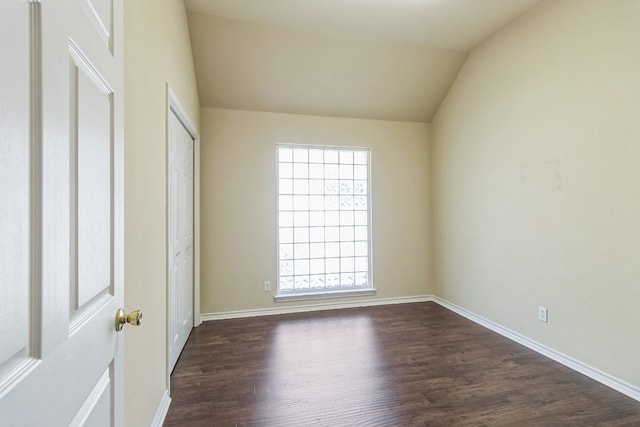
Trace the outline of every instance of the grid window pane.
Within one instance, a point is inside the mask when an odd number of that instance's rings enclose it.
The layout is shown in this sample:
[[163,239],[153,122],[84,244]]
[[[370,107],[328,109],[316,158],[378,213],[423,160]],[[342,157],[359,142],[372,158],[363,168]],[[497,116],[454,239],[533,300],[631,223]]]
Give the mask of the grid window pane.
[[337,180],[326,180],[325,183],[325,194],[339,194],[339,180],[335,179]]
[[362,256],[366,257],[368,253],[368,246],[366,242],[358,241],[354,243],[354,252],[355,256]]
[[356,226],[354,230],[355,235],[354,236],[354,240],[362,241],[366,241],[368,236],[367,230],[367,226]]
[[324,176],[324,166],[321,164],[310,164],[309,167],[309,178],[312,179],[322,179]]
[[325,241],[330,242],[338,242],[340,239],[340,227],[326,227],[325,230]]
[[353,272],[355,269],[355,259],[352,257],[342,257],[341,260],[341,271],[349,272]]
[[357,164],[362,164],[366,165],[368,163],[368,159],[367,152],[365,151],[358,151],[354,153],[354,163]]
[[327,274],[326,277],[326,288],[331,289],[338,288],[340,284],[340,278],[339,274]]
[[357,148],[288,146],[279,145],[278,150],[278,260],[278,294],[303,294],[307,292],[328,292],[371,288],[369,265],[370,243],[369,170],[369,151]]
[[286,277],[281,276],[279,282],[279,286],[280,290],[285,291],[289,291],[293,290],[293,277],[290,276]]
[[325,252],[324,247],[324,243],[311,243],[310,246],[310,257],[313,258],[323,258],[324,260]]
[[279,168],[279,177],[282,178],[292,178],[293,176],[293,165],[290,163],[280,163]]
[[355,212],[354,213],[354,224],[357,225],[367,225],[368,221],[367,220],[367,212],[363,211],[357,211]]
[[316,290],[323,290],[325,287],[325,277],[322,273],[321,275],[311,275],[310,278],[310,288]]
[[344,164],[340,164],[339,167],[339,175],[340,179],[353,179],[353,169],[354,169],[353,165],[349,164],[349,165]]
[[281,211],[279,214],[279,226],[282,227],[288,227],[293,226],[293,213],[289,211]]
[[279,181],[280,194],[293,194],[293,180],[291,179],[285,178],[281,178]]
[[329,273],[339,273],[340,271],[340,259],[338,258],[328,258],[325,260],[326,268],[326,272]]
[[354,194],[358,195],[363,194],[367,194],[367,182],[362,180],[355,180],[354,183]]
[[293,160],[293,149],[291,148],[285,147],[281,147],[280,146],[278,155],[279,157],[279,161],[282,162],[292,162]]
[[308,258],[309,258],[309,244],[307,243],[302,243],[293,245],[294,247],[294,253],[295,259]]
[[313,274],[320,274],[325,272],[325,260],[323,259],[311,259],[310,262],[310,273]]
[[367,257],[356,257],[355,260],[355,271],[364,272],[368,271],[368,261]]
[[326,211],[333,210],[338,210],[339,208],[339,197],[337,196],[325,196],[325,209]]
[[353,199],[354,206],[354,210],[366,210],[367,208],[367,197],[365,196],[355,196]]
[[366,272],[359,272],[355,274],[355,286],[360,287],[366,287],[368,283],[368,273]]
[[367,176],[367,173],[366,166],[362,165],[355,165],[354,168],[354,179],[361,180],[366,180]]
[[308,154],[309,150],[302,148],[295,148],[293,151],[293,158],[294,162],[301,162],[308,163]]
[[280,228],[279,233],[279,242],[282,243],[292,243],[293,241],[293,228]]
[[353,241],[354,239],[354,227],[346,226],[341,226],[340,229],[340,241]]
[[340,180],[340,194],[353,194],[353,181],[349,180]]
[[326,221],[325,225],[328,226],[336,226],[340,225],[340,212],[338,211],[330,211],[325,213],[325,221]]
[[314,226],[324,226],[325,224],[325,212],[323,211],[313,211],[309,212],[309,225]]
[[354,160],[353,151],[343,150],[342,150],[339,153],[340,164],[353,164],[353,158]]
[[291,244],[281,244],[280,247],[280,259],[282,260],[286,260],[293,259],[294,254],[293,251],[293,245]]
[[282,275],[292,275],[293,273],[293,261],[281,261],[280,264],[280,271]]
[[316,195],[320,195],[324,194],[324,180],[318,179],[310,179],[309,182],[309,194]]
[[302,276],[296,275],[294,278],[294,290],[302,290],[309,289],[309,276],[306,276],[308,275]]
[[326,241],[325,246],[326,257],[337,257],[340,255],[340,251],[339,244],[338,242],[327,242]]
[[312,163],[323,163],[324,161],[324,150],[320,149],[310,149],[309,152],[309,162]]
[[[293,209],[296,210],[303,210],[308,211],[309,209],[309,196],[305,195],[294,195],[293,198]],[[285,197],[287,196],[282,196]]]
[[[354,197],[352,196],[340,196],[340,210],[352,210],[353,208]],[[295,197],[293,198],[297,197],[299,196],[293,196]]]
[[340,255],[343,257],[355,256],[355,247],[354,242],[348,241],[344,242],[340,242]]
[[344,287],[348,288],[354,286],[354,273],[350,272],[352,273],[342,273],[340,279],[340,286],[344,288]]
[[308,226],[309,224],[309,212],[305,211],[303,212],[293,212],[293,225],[296,227]]
[[293,178],[308,178],[308,164],[304,163],[294,163],[293,166]]
[[309,180],[307,179],[294,179],[293,182],[293,193],[296,194],[309,194]]
[[340,211],[339,214],[339,220],[341,225],[354,225],[354,212],[352,211]]
[[314,195],[309,197],[309,205],[311,210],[316,211],[322,211],[324,208],[324,196],[320,195]]
[[323,177],[326,179],[338,179],[339,177],[339,166],[336,164],[325,164],[324,168],[325,172],[325,176]]
[[294,261],[294,272],[296,276],[304,275],[308,275],[309,273],[309,260],[307,259],[298,259]]
[[293,229],[293,239],[296,243],[299,242],[308,242],[309,240],[309,228],[307,227],[297,227]]
[[338,156],[339,152],[336,150],[325,150],[324,153],[325,159],[325,163],[332,163],[337,164],[338,162]]
[[279,208],[281,212],[283,211],[292,210],[293,208],[293,196],[285,195],[280,195],[279,198]]
[[313,227],[311,228],[310,229],[310,234],[309,238],[310,242],[324,242],[325,240],[325,231],[324,227]]

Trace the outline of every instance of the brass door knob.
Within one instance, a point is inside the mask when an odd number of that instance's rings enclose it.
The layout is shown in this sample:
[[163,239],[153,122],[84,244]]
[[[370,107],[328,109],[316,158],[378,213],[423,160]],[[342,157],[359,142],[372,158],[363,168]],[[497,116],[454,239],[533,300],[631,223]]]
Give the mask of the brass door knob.
[[116,331],[122,330],[123,326],[127,323],[131,325],[136,326],[140,325],[142,320],[142,310],[136,310],[126,315],[123,309],[118,309],[116,315],[115,321],[115,325]]

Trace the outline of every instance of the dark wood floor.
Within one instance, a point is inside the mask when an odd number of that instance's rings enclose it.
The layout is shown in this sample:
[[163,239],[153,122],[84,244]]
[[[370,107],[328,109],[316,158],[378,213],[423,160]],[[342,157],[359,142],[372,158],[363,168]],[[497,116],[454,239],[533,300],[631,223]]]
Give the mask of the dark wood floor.
[[500,426],[523,425],[548,426],[640,426],[640,403],[484,328],[434,303],[414,303],[354,309],[207,322],[193,331],[171,378],[172,403],[164,426],[372,426],[475,425]]

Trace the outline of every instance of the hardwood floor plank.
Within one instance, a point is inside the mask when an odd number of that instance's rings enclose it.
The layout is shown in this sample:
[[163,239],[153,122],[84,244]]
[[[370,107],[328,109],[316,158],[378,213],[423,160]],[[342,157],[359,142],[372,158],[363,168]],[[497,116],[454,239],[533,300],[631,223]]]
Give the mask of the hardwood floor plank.
[[558,426],[594,425],[611,426],[640,426],[640,403],[433,303],[413,303],[394,305],[208,322],[193,330],[171,378],[172,403],[165,422],[165,426],[444,426],[509,426],[513,425]]

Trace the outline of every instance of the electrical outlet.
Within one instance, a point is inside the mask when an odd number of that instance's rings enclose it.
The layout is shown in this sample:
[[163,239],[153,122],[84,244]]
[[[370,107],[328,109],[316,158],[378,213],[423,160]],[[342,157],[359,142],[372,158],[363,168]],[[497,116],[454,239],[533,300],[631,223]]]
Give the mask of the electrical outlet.
[[548,320],[548,311],[546,307],[540,306],[538,308],[538,320],[539,320],[546,323]]
[[265,281],[264,284],[264,291],[266,292],[270,292],[271,290],[271,282],[269,281]]

